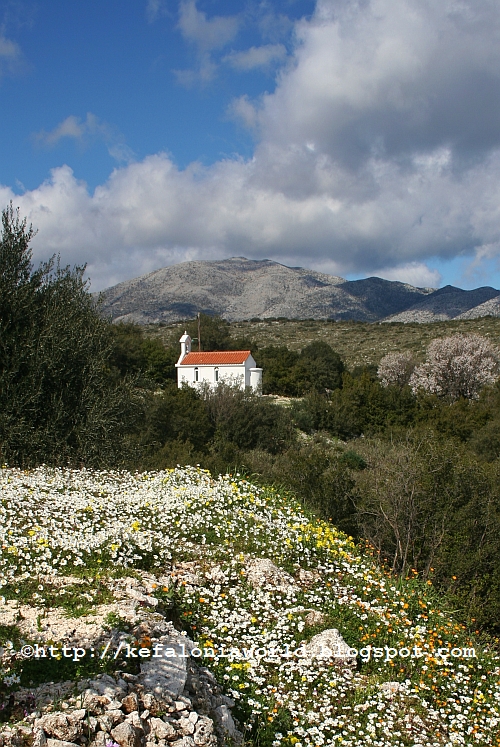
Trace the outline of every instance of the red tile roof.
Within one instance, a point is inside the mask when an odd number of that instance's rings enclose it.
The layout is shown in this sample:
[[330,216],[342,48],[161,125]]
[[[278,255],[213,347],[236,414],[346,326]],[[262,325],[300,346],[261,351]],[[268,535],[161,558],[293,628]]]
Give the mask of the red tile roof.
[[243,351],[225,351],[203,352],[192,352],[187,354],[181,362],[181,365],[206,365],[243,364],[247,359],[251,353],[250,349]]

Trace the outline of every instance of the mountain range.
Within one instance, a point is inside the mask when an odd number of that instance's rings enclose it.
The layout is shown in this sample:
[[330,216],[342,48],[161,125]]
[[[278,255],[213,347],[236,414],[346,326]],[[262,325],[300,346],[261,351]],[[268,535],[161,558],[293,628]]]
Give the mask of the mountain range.
[[271,318],[355,320],[369,322],[427,322],[451,319],[470,319],[488,315],[500,316],[500,291],[491,287],[464,290],[449,285],[439,289],[415,287],[405,283],[373,277],[354,281],[298,267],[289,267],[270,260],[248,260],[242,256],[218,261],[191,261],[159,269],[146,275],[120,283],[102,292],[104,314],[116,322],[167,323],[195,317],[198,312],[218,315],[230,321]]

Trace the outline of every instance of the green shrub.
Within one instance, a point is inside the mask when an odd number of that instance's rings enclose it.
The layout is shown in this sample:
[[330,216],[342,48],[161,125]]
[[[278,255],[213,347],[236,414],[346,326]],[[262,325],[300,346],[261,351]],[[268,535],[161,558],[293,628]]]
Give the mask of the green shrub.
[[202,393],[209,417],[215,432],[215,441],[232,443],[239,449],[247,450],[257,448],[266,450],[272,453],[278,453],[288,447],[295,439],[295,432],[289,412],[285,409],[258,396],[248,389],[244,391],[235,386],[222,382],[215,388],[205,388]]
[[470,444],[475,453],[487,461],[492,462],[500,457],[500,418],[490,421],[472,435]]
[[285,346],[268,346],[257,351],[255,356],[258,365],[263,368],[263,393],[287,396],[300,396],[312,391],[324,393],[339,388],[342,384],[342,374],[344,370],[344,365],[338,354],[324,341],[315,341],[303,348],[301,352],[291,351]]
[[159,340],[145,337],[143,330],[140,326],[132,323],[112,325],[111,329],[113,340],[113,345],[110,356],[110,364],[118,373],[122,377],[131,376],[140,377],[139,383],[146,386],[151,383],[158,385],[164,385],[172,380],[176,381],[177,375],[175,365],[179,356],[179,351],[177,347],[165,347]]
[[367,469],[354,473],[357,486],[356,508],[359,533],[368,541],[380,558],[386,558],[394,573],[404,576],[412,569],[425,579],[432,579],[439,589],[447,593],[451,604],[460,610],[464,618],[475,618],[478,624],[498,632],[500,607],[500,572],[497,559],[500,551],[499,462],[489,465],[477,461],[463,446],[449,440],[437,439],[432,431],[416,429],[390,441],[358,441],[356,448],[367,462]]

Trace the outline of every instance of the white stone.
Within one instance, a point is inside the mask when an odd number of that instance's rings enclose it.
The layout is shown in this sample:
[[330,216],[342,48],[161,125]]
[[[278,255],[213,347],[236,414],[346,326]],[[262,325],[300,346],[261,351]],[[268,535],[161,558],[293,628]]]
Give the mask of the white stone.
[[246,571],[248,583],[254,588],[264,588],[269,587],[284,591],[291,590],[299,590],[292,576],[279,568],[269,559],[265,558],[256,558],[249,561],[246,567]]
[[316,635],[304,646],[306,659],[314,659],[335,660],[342,663],[349,663],[352,665],[356,663],[356,658],[350,655],[350,648],[344,640],[337,629],[328,629]]
[[83,728],[80,720],[76,719],[70,720],[66,714],[60,713],[54,713],[43,716],[34,723],[35,728],[43,729],[46,735],[61,740],[71,742],[83,734]]
[[44,731],[40,728],[34,730],[34,737],[32,747],[46,747],[47,741]]
[[162,636],[159,641],[163,646],[162,655],[168,649],[173,649],[176,655],[175,657],[160,656],[151,658],[141,662],[141,673],[138,679],[139,684],[143,685],[146,692],[159,696],[163,698],[168,697],[174,700],[178,698],[184,689],[187,677],[186,660],[195,644],[186,637],[175,632],[167,636]]
[[176,731],[173,726],[169,723],[164,722],[162,719],[155,717],[151,717],[149,720],[150,730],[151,728],[151,734],[158,739],[171,739],[176,736]]

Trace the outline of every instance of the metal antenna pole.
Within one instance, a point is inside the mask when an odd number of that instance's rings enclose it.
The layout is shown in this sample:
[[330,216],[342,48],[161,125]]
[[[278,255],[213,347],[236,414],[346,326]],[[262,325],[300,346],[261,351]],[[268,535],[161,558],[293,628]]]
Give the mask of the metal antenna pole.
[[200,313],[199,311],[197,315],[198,321],[198,352],[201,352],[201,332],[200,330],[201,326]]

